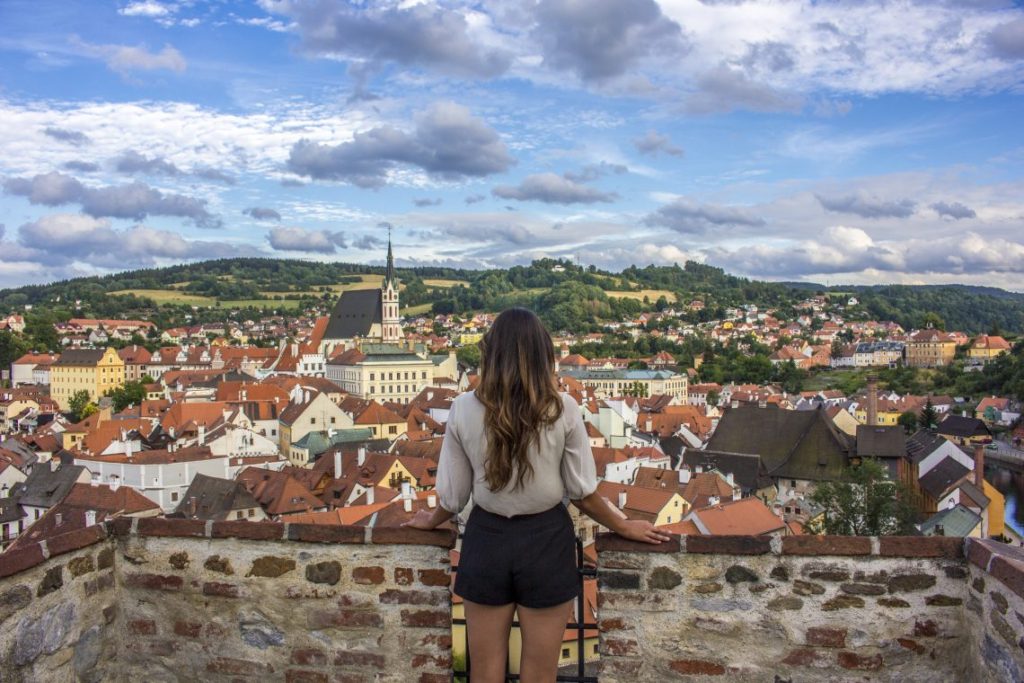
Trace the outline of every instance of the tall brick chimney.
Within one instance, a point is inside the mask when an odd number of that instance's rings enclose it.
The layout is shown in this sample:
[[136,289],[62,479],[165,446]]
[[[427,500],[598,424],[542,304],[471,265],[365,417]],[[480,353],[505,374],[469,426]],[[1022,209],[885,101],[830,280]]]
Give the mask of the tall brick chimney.
[[877,385],[878,379],[876,375],[869,375],[867,379],[867,398],[866,417],[868,426],[877,426],[877,410],[878,406]]
[[974,448],[974,481],[978,488],[983,490],[984,472],[984,445],[980,444],[976,444]]

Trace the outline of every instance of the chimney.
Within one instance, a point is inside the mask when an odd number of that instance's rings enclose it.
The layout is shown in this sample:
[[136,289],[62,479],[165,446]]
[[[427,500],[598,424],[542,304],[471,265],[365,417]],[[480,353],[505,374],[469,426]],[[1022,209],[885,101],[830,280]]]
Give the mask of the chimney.
[[60,463],[60,458],[51,456],[50,462],[49,460],[51,472],[55,472],[59,469]]
[[433,509],[437,506],[437,499],[436,494],[431,494],[427,496],[427,504],[428,508]]
[[867,398],[866,417],[868,426],[877,426],[877,412],[878,400],[877,385],[878,377],[875,375],[869,375],[867,379]]
[[403,508],[404,512],[408,513],[412,513],[412,500],[406,497],[403,501]]
[[97,473],[93,473],[91,477],[90,483],[92,487],[98,487],[100,480],[100,475]]
[[618,508],[623,510],[626,505],[627,501],[627,493],[624,489],[618,493]]
[[205,441],[206,433],[206,427],[203,423],[198,426],[198,445],[204,445]]
[[683,465],[678,474],[680,484],[687,484],[690,480],[691,476],[691,472],[689,466]]
[[120,486],[120,479],[117,475],[113,475],[109,486],[112,491],[117,491]]
[[365,461],[366,451],[365,446],[360,446],[357,451],[357,466],[362,467]]
[[733,472],[728,472],[725,476],[727,483],[731,486],[735,485]]
[[334,453],[334,478],[338,479],[342,478],[343,473],[342,466],[342,454],[340,450]]
[[374,504],[375,496],[375,491],[373,487],[366,489],[366,504],[370,505]]
[[92,510],[87,510],[85,513],[85,526],[90,527],[96,525],[96,511]]
[[737,400],[732,400],[731,403],[731,408],[736,410],[739,406],[739,401]]
[[710,496],[708,500],[708,505],[710,506],[714,506],[719,504],[721,499],[717,496]]
[[55,513],[55,522],[56,526],[60,526],[61,525],[63,520],[62,515],[62,513],[58,512],[59,513]]
[[984,446],[981,444],[975,444],[974,451],[974,482],[979,489],[983,489],[984,473]]
[[645,431],[649,432],[648,433],[652,432],[652,421],[649,417],[646,421],[646,427]]
[[412,495],[410,482],[406,481],[401,481],[401,494],[402,498],[407,499],[411,499]]

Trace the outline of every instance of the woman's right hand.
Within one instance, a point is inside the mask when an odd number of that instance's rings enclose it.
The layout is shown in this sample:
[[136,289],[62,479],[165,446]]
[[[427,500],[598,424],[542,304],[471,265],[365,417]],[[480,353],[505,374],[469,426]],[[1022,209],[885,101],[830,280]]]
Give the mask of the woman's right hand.
[[670,534],[660,530],[651,523],[644,520],[622,520],[619,526],[615,531],[618,535],[630,540],[655,544],[671,540]]

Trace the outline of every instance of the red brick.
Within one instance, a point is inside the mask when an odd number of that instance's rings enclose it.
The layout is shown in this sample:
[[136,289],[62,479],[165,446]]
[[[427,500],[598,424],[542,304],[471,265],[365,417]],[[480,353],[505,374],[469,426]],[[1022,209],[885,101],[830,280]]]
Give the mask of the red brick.
[[0,554],[0,578],[10,576],[16,574],[43,563],[45,560],[40,544],[33,544],[21,549],[17,549]]
[[1024,562],[1006,557],[997,554],[992,560],[989,566],[989,574],[1002,583],[1019,597],[1024,598]]
[[927,649],[921,645],[917,641],[907,638],[897,638],[897,643],[902,647],[918,654],[923,654]]
[[916,637],[933,637],[937,635],[939,630],[937,624],[932,620],[927,620],[921,621],[915,620],[913,635]]
[[204,582],[203,587],[203,594],[209,596],[234,598],[238,598],[240,593],[238,585],[228,583],[216,582]]
[[382,671],[385,667],[385,657],[381,654],[369,652],[340,651],[335,654],[334,663],[337,666],[359,666],[372,667]]
[[132,588],[141,588],[153,590],[179,590],[183,585],[183,580],[181,576],[169,575],[163,575],[147,573],[134,573],[125,576],[125,585]]
[[672,670],[678,673],[686,675],[724,675],[726,671],[724,666],[716,662],[704,660],[678,660],[670,662],[669,666]]
[[156,635],[156,623],[152,620],[138,619],[129,621],[128,624],[129,631],[139,635]]
[[428,627],[447,628],[451,626],[451,615],[449,610],[407,610],[403,609],[401,612],[401,622],[403,626],[414,627]]
[[212,538],[235,538],[251,540],[281,540],[284,535],[284,524],[275,522],[267,521],[252,522],[244,520],[232,520],[230,521],[215,521],[212,525]]
[[202,626],[199,622],[182,621],[180,620],[175,622],[174,627],[174,633],[179,636],[190,638],[197,638],[201,636]]
[[147,536],[170,537],[205,537],[206,522],[202,520],[180,519],[172,519],[161,517],[138,518],[137,534]]
[[603,655],[612,656],[632,656],[639,655],[639,646],[636,640],[630,639],[604,638],[601,644],[601,651]]
[[340,544],[364,544],[365,527],[330,525],[322,525],[290,523],[288,527],[288,540],[306,542]]
[[417,572],[420,583],[430,586],[448,586],[451,581],[451,576],[445,569],[421,569]]
[[880,556],[901,557],[933,557],[953,559],[958,559],[964,557],[964,539],[957,537],[931,536],[880,536],[879,540],[880,546],[879,552]]
[[383,620],[380,614],[368,611],[340,609],[331,611],[325,610],[313,610],[307,616],[307,622],[310,629],[319,629],[329,627],[347,629],[370,628],[379,628],[383,626]]
[[671,534],[671,539],[657,544],[629,540],[611,532],[603,532],[596,535],[596,550],[599,554],[603,551],[619,551],[645,553],[668,553],[679,552],[681,547],[679,534]]
[[385,573],[383,567],[377,566],[369,567],[355,567],[352,571],[352,576],[355,583],[360,584],[374,585],[383,583],[385,579]]
[[403,544],[436,546],[450,549],[454,547],[456,539],[456,531],[449,529],[441,529],[425,530],[408,527],[373,527],[371,538],[373,544]]
[[452,641],[450,634],[427,634],[419,640],[419,646],[436,645],[439,649],[446,650],[451,649]]
[[771,539],[766,536],[688,536],[686,540],[686,553],[713,554],[744,555],[757,555],[766,554],[771,551],[770,543]]
[[838,655],[837,662],[843,668],[853,670],[877,670],[881,668],[883,664],[883,660],[881,654],[869,655],[861,655],[854,652],[846,651],[841,651]]
[[605,632],[620,630],[624,630],[629,628],[622,618],[610,618],[606,619],[598,620],[598,627],[600,631]]
[[815,664],[818,660],[820,656],[817,651],[806,648],[798,648],[790,651],[782,661],[783,664],[791,666],[809,666]]
[[807,630],[806,639],[806,644],[812,646],[839,648],[844,647],[847,634],[847,630],[824,627],[812,627]]
[[417,679],[418,683],[450,683],[451,679],[451,675],[447,674],[429,673],[425,672],[420,674],[419,678]]
[[292,670],[290,669],[285,671],[285,679],[286,683],[328,683],[328,678],[326,674],[318,672],[299,670]]
[[241,676],[254,676],[267,673],[273,673],[275,669],[270,665],[249,660],[245,660],[223,657],[218,657],[207,663],[206,670],[212,673]]
[[446,603],[450,598],[450,593],[446,591],[433,591],[388,589],[383,591],[379,594],[379,602],[385,604],[437,605]]
[[394,580],[396,584],[402,586],[409,585],[413,582],[414,574],[412,568],[396,567],[394,571]]
[[411,658],[411,666],[414,668],[421,668],[426,666],[430,666],[435,668],[448,669],[452,667],[452,659],[450,654],[441,655],[417,654]]
[[867,537],[798,535],[782,537],[782,555],[808,555],[812,556],[825,555],[854,556],[871,554],[871,539]]
[[290,663],[306,666],[323,666],[327,664],[327,657],[325,652],[319,649],[313,648],[296,648],[291,651]]
[[180,650],[180,646],[176,641],[162,640],[133,640],[126,643],[124,646],[132,651],[148,655],[160,657],[171,657]]
[[1004,544],[996,541],[968,538],[966,540],[966,554],[968,561],[983,570],[987,571],[989,561],[997,547]]
[[106,538],[106,529],[101,525],[95,525],[47,538],[47,549],[51,558],[98,543]]

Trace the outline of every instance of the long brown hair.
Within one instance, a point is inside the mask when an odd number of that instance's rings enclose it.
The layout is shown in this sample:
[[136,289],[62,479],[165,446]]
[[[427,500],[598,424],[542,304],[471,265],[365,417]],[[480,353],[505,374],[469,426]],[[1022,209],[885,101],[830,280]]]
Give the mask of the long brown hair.
[[536,315],[525,308],[510,308],[501,313],[480,342],[481,356],[480,381],[475,391],[477,397],[485,407],[484,427],[488,443],[485,470],[486,483],[491,491],[503,490],[516,471],[515,491],[523,485],[524,479],[533,475],[533,469],[528,459],[527,450],[530,443],[536,440],[542,427],[553,423],[561,417],[563,407],[555,375],[555,351],[550,335]]

